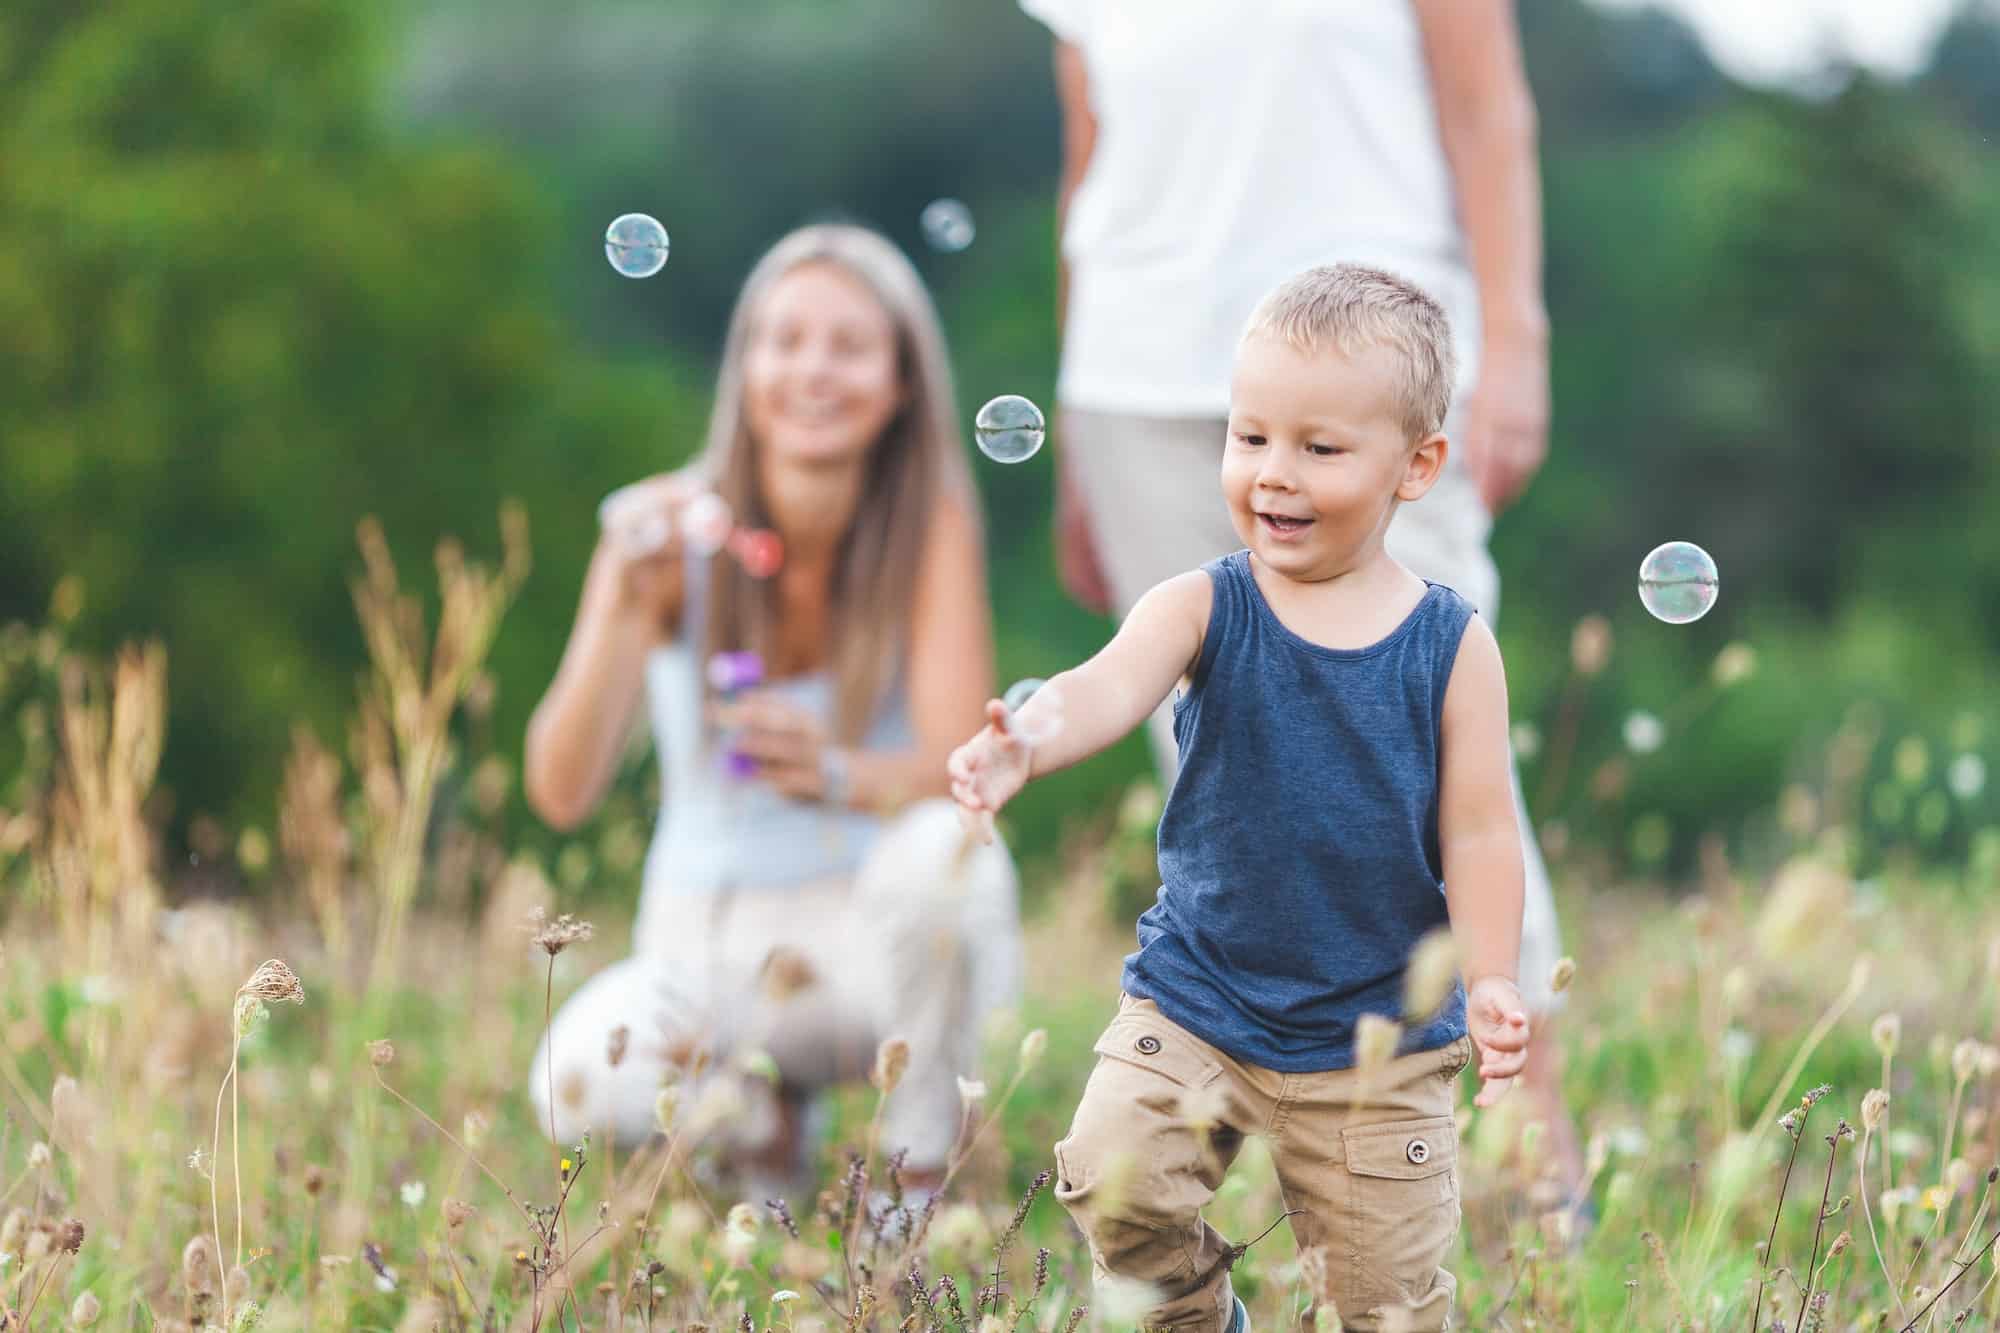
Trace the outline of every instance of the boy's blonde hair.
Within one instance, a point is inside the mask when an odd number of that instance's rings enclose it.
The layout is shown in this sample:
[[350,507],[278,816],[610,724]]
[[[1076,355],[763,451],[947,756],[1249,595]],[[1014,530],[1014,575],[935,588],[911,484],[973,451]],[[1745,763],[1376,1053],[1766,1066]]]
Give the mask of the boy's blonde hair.
[[1437,301],[1413,283],[1386,271],[1355,264],[1344,263],[1313,267],[1290,278],[1264,297],[1250,318],[1243,335],[1275,337],[1307,354],[1333,347],[1350,356],[1377,344],[1391,348],[1403,364],[1398,389],[1405,434],[1413,444],[1441,431],[1450,402],[1457,368],[1448,319]]

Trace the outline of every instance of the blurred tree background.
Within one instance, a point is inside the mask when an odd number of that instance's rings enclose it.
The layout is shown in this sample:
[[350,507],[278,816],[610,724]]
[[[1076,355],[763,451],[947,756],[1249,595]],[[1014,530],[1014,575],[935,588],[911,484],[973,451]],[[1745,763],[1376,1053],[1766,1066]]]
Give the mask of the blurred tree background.
[[[407,5],[19,0],[0,15],[0,621],[72,617],[72,639],[98,650],[149,633],[168,643],[173,709],[163,774],[176,839],[196,816],[268,829],[294,718],[340,750],[364,653],[348,590],[357,520],[378,514],[413,582],[442,534],[496,557],[501,498],[527,502],[537,566],[495,649],[492,736],[510,757],[561,650],[604,492],[693,450],[729,304],[755,256],[791,225],[835,215],[876,225],[909,250],[934,286],[955,353],[963,413],[1000,391],[1054,396],[1053,204],[1058,128],[1046,33],[1005,2],[772,0],[762,4],[417,0]],[[1995,659],[2000,647],[1999,248],[2000,19],[1967,7],[1920,76],[1896,84],[1836,69],[1805,95],[1747,90],[1718,73],[1691,32],[1663,13],[1540,0],[1521,9],[1543,138],[1556,412],[1549,468],[1496,532],[1515,713],[1550,737],[1524,774],[1537,811],[1616,870],[1686,867],[1702,834],[1772,838],[1787,784],[1839,760],[1838,737],[1873,737],[1853,781],[1872,813],[1871,857],[1906,849],[1944,863],[1991,853],[2000,800],[1959,758],[1995,762]],[[1100,644],[1109,626],[1063,601],[1049,552],[1050,455],[1016,468],[982,465],[1003,677],[1049,674]],[[1071,822],[1101,820],[1146,761],[1139,741],[1030,791],[1012,821],[1029,858],[1050,854]],[[1639,558],[1671,537],[1701,542],[1723,570],[1718,610],[1691,628],[1650,622],[1633,594]],[[616,277],[600,252],[604,222],[632,209],[656,214],[673,234],[672,262],[643,284]],[[971,205],[980,235],[961,255],[927,251],[916,222],[925,202],[949,194]],[[1616,644],[1606,673],[1579,683],[1570,660],[1574,625],[1606,616]],[[1637,709],[1665,719],[1665,745],[1627,754],[1620,723]],[[1759,668],[1724,691],[1708,682],[1729,643],[1751,646]],[[0,778],[27,742],[0,735]],[[1584,740],[1555,759],[1566,715]]]

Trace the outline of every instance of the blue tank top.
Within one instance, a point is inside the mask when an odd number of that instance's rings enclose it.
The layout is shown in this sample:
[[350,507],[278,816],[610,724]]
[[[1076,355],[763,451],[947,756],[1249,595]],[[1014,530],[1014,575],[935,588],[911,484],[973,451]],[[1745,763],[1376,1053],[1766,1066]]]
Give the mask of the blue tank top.
[[[1356,1024],[1365,1012],[1400,1019],[1406,959],[1424,933],[1448,923],[1439,837],[1439,757],[1443,701],[1458,647],[1473,610],[1455,591],[1430,582],[1420,603],[1392,633],[1369,647],[1344,651],[1313,644],[1283,626],[1257,586],[1244,550],[1204,565],[1214,590],[1202,653],[1173,709],[1180,766],[1158,828],[1159,889],[1156,903],[1138,921],[1139,950],[1126,958],[1122,986],[1207,1042],[1251,1064],[1286,1073],[1352,1067]],[[1463,987],[1456,984],[1442,1008],[1404,1033],[1402,1051],[1433,1049],[1466,1033]]]

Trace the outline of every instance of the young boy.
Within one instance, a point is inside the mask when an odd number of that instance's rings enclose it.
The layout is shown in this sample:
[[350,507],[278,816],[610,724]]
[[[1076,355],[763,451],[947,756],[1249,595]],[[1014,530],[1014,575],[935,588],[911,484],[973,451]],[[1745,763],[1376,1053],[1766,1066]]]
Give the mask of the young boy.
[[[1312,1284],[1350,1330],[1447,1328],[1456,1281],[1441,1265],[1459,1228],[1453,1079],[1477,1051],[1483,1085],[1475,1104],[1491,1105],[1523,1066],[1530,1033],[1515,979],[1522,908],[1522,852],[1510,788],[1505,680],[1494,636],[1453,590],[1418,579],[1384,553],[1383,536],[1400,504],[1421,499],[1442,470],[1453,358],[1443,310],[1415,286],[1377,270],[1345,265],[1311,269],[1280,286],[1256,310],[1238,347],[1221,484],[1235,528],[1247,548],[1152,588],[1095,658],[1055,678],[1013,717],[992,701],[987,726],[948,761],[955,799],[984,822],[1031,778],[1083,760],[1138,726],[1179,683],[1173,716],[1181,764],[1157,831],[1162,887],[1125,962],[1118,1014],[1094,1047],[1100,1057],[1057,1156],[1057,1195],[1089,1240],[1096,1274],[1144,1282],[1158,1297],[1145,1326],[1246,1333],[1246,1313],[1231,1291],[1225,1241],[1200,1215],[1248,1133],[1266,1134],[1301,1252],[1313,1251]],[[1421,937],[1448,924],[1464,978],[1434,1013],[1403,1013],[1404,968]],[[1360,1031],[1400,1033],[1392,1051],[1356,1041]]]

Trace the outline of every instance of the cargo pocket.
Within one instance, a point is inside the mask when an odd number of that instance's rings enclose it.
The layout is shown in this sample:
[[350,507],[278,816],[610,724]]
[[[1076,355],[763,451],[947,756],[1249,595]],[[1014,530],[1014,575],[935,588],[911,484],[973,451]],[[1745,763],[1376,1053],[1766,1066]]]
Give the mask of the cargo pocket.
[[1403,1304],[1424,1307],[1433,1289],[1452,1280],[1441,1268],[1456,1239],[1460,1215],[1457,1175],[1457,1132],[1452,1116],[1437,1116],[1349,1128],[1342,1132],[1348,1190],[1346,1220],[1351,1258],[1344,1287],[1337,1297],[1342,1316],[1351,1319],[1376,1307]]

